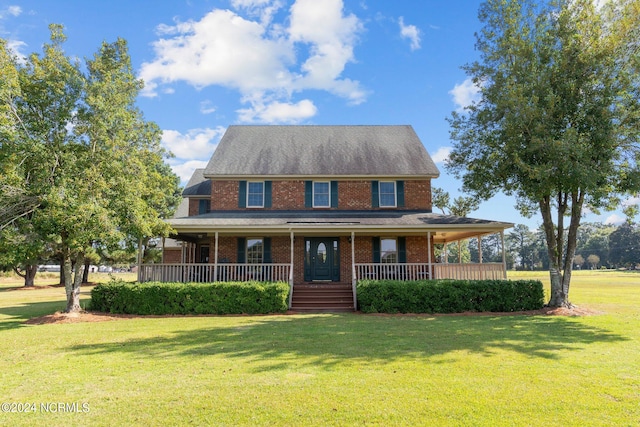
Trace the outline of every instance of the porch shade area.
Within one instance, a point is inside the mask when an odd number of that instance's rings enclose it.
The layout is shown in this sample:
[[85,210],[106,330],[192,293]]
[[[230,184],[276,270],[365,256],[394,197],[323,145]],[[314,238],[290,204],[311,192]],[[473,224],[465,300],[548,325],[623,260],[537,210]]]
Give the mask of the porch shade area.
[[[481,257],[478,263],[448,263],[435,258],[434,246],[477,238],[479,247],[482,237],[491,234],[501,234],[504,249],[503,231],[514,224],[508,223],[411,211],[329,211],[320,213],[311,211],[275,211],[265,212],[225,211],[169,220],[178,234],[174,237],[180,244],[173,250],[180,253],[170,262],[140,265],[138,281],[214,281],[229,280],[288,281],[293,288],[294,283],[308,281],[308,273],[303,277],[302,271],[308,267],[308,262],[300,252],[304,246],[293,242],[330,237],[337,241],[335,260],[340,264],[339,282],[355,284],[360,280],[367,279],[383,280],[468,279],[501,279],[507,277],[504,252],[502,262],[483,263]],[[278,247],[278,260],[264,259],[254,260],[239,257],[230,260],[221,255],[221,242],[226,238],[248,238],[252,236],[261,236],[287,242],[288,247]],[[402,247],[398,258],[375,259],[370,241],[377,236],[384,238],[402,237],[413,244],[408,252]],[[206,245],[208,249],[206,258],[199,250]]]

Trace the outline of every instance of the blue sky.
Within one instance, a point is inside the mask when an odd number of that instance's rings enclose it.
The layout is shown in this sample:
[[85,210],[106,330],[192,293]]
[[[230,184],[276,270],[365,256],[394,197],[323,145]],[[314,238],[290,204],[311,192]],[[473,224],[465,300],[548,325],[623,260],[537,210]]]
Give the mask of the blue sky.
[[[195,167],[204,167],[227,126],[234,124],[411,124],[441,171],[441,177],[432,183],[458,196],[460,184],[446,172],[444,165],[450,145],[448,115],[473,99],[474,89],[460,67],[476,58],[474,34],[480,27],[477,15],[480,0],[179,0],[171,1],[133,0],[89,1],[85,0],[27,1],[0,1],[0,34],[19,56],[40,51],[42,44],[48,40],[50,23],[64,24],[68,40],[64,48],[69,55],[90,58],[104,41],[112,42],[119,36],[127,40],[135,71],[147,84],[137,103],[148,120],[155,121],[163,131],[163,144],[176,155],[168,162],[185,183]],[[537,226],[542,223],[538,215],[530,219],[520,217],[511,198],[500,196],[482,204],[471,216]],[[619,221],[622,214],[609,212],[602,215],[587,215],[586,221]]]

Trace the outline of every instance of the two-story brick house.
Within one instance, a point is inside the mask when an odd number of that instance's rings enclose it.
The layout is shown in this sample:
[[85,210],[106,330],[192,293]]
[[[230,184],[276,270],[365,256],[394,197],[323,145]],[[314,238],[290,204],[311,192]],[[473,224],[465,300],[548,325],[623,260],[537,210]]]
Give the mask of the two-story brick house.
[[[505,264],[437,264],[434,254],[434,244],[452,242],[493,233],[501,233],[513,224],[436,214],[432,212],[431,180],[439,176],[439,171],[411,126],[230,126],[224,135],[205,169],[197,170],[184,191],[185,201],[176,218],[170,220],[181,246],[175,250],[166,249],[162,265],[142,266],[140,280],[287,280],[292,287],[293,307],[304,289],[335,289],[344,284],[350,291],[361,278],[395,278],[407,280],[450,277],[467,278],[503,278],[505,273]],[[298,307],[304,306],[300,296]]]

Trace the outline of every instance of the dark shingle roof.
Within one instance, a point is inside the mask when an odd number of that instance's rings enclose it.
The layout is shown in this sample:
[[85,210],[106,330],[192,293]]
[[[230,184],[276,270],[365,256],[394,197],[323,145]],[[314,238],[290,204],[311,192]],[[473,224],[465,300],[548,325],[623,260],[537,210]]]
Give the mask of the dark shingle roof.
[[412,127],[408,125],[395,126],[230,126],[225,133],[204,172],[204,176],[213,178],[262,176],[283,177],[287,176],[398,177],[408,176],[419,177],[438,177],[439,171]]
[[182,193],[183,197],[204,196],[211,196],[211,180],[204,178],[204,169],[196,169],[193,174]]

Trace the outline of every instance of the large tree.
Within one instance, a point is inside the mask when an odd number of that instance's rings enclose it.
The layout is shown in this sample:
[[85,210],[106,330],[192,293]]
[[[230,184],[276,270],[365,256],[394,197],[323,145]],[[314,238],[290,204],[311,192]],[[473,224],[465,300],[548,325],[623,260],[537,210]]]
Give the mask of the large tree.
[[[68,312],[80,310],[79,295],[86,255],[96,245],[118,248],[124,242],[138,242],[148,236],[166,235],[170,227],[161,219],[169,215],[178,202],[178,179],[163,161],[167,154],[160,145],[160,129],[153,123],[145,120],[135,101],[143,83],[134,76],[125,40],[120,39],[113,43],[104,43],[92,59],[86,61],[86,71],[64,53],[62,46],[66,39],[61,26],[51,25],[51,43],[45,45],[43,55],[31,54],[23,66],[14,60],[14,66],[18,71],[19,88],[9,102],[19,125],[14,127],[16,137],[7,143],[7,151],[14,157],[16,183],[25,197],[37,200],[30,212],[21,215],[33,230],[55,247],[62,260]],[[11,223],[19,225],[17,216]]]
[[476,37],[480,59],[463,67],[479,89],[479,100],[450,118],[451,134],[454,145],[447,167],[462,179],[465,191],[485,199],[500,191],[517,197],[519,207],[524,214],[530,214],[536,210],[541,214],[550,262],[551,294],[549,306],[570,306],[569,290],[578,229],[585,207],[595,209],[620,204],[620,197],[640,189],[640,148],[638,143],[640,99],[640,89],[638,48],[640,41],[640,0],[611,0],[598,10],[592,0],[552,0],[543,2],[528,0],[488,0],[481,7],[478,15],[483,27]]

